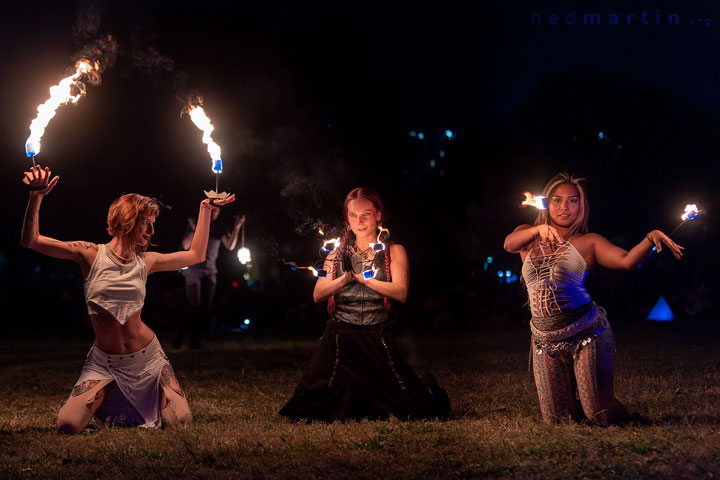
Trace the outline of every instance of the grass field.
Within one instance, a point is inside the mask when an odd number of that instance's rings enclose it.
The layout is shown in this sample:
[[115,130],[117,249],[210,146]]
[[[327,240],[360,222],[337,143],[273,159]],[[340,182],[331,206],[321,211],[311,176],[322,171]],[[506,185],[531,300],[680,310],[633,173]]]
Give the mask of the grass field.
[[89,344],[75,340],[0,340],[0,478],[476,478],[717,478],[720,474],[720,355],[718,329],[707,324],[697,326],[637,324],[615,330],[619,349],[616,370],[617,397],[641,418],[606,428],[577,423],[548,428],[541,420],[531,377],[527,370],[528,332],[521,328],[408,340],[401,343],[419,372],[431,369],[447,389],[454,406],[450,420],[402,422],[396,420],[337,423],[293,423],[275,414],[292,392],[315,342],[251,338],[212,342],[210,351],[167,351],[187,395],[195,418],[191,425],[154,431],[100,427],[94,422],[79,436],[62,436],[55,432],[56,411],[75,381]]

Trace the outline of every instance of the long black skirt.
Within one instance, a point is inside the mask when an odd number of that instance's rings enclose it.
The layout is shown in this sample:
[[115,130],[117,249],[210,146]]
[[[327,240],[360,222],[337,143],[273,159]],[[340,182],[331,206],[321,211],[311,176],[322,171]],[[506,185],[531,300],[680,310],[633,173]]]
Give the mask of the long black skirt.
[[298,419],[316,419],[330,422],[345,419],[383,419],[392,415],[402,420],[422,418],[445,417],[450,411],[450,401],[447,394],[429,374],[420,379],[400,353],[396,343],[393,322],[368,326],[353,325],[331,319],[292,397],[280,411],[280,415]]

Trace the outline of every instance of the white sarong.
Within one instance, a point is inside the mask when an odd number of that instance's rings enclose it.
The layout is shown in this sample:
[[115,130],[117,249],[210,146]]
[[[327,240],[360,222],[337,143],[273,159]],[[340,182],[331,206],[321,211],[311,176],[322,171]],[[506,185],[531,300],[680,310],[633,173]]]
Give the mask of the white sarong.
[[157,428],[161,427],[160,402],[160,379],[163,367],[171,364],[155,335],[152,340],[144,347],[136,352],[124,354],[111,354],[103,352],[93,345],[89,352],[76,385],[89,380],[114,380],[117,388],[112,388],[94,416],[103,423],[118,425],[138,425],[145,428]]

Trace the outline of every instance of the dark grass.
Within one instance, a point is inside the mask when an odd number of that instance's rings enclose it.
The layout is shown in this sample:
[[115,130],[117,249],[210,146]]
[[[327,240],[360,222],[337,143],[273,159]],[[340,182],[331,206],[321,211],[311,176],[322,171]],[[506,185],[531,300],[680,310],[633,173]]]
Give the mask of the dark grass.
[[185,389],[195,418],[191,425],[154,431],[102,427],[93,422],[81,435],[70,437],[55,433],[55,419],[59,406],[75,381],[89,344],[76,340],[2,340],[0,348],[0,478],[560,478],[716,478],[720,473],[720,353],[717,328],[711,324],[645,324],[616,328],[618,346],[616,388],[618,396],[636,416],[621,425],[604,428],[581,423],[547,427],[540,418],[532,380],[527,368],[529,337],[525,328],[496,329],[453,335],[406,338],[400,343],[419,372],[431,369],[447,389],[454,404],[450,420],[402,422],[398,420],[297,424],[275,414],[292,392],[315,343],[310,340],[279,340],[255,338],[217,340],[205,351],[167,351]]

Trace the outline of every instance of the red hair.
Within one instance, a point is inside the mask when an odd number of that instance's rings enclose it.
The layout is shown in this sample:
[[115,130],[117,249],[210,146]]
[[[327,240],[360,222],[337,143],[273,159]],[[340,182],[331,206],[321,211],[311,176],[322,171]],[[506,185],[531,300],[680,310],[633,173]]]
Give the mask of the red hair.
[[[346,266],[351,265],[349,260],[353,253],[353,249],[355,241],[355,235],[349,227],[348,216],[348,206],[351,201],[361,198],[369,201],[381,216],[380,225],[382,222],[382,214],[384,210],[380,195],[375,191],[367,187],[357,187],[350,191],[345,198],[343,205],[343,235],[337,251],[337,255],[333,262],[333,266],[332,279],[337,278],[337,268],[340,261],[343,262],[344,271],[347,271]],[[390,255],[390,247],[387,241],[387,233],[382,231],[380,239],[383,243],[386,243],[385,256],[385,266],[387,281],[392,281],[390,267],[391,260]],[[328,300],[327,310],[332,316],[335,306],[335,300],[333,295]],[[384,307],[389,311],[391,307],[390,298],[384,297]]]
[[157,200],[153,198],[137,194],[132,193],[123,195],[115,200],[110,206],[107,217],[107,231],[111,236],[120,238],[126,242],[131,243],[134,251],[139,252],[147,250],[147,244],[141,247],[137,245],[134,239],[134,234],[139,222],[143,215],[157,216],[159,213],[159,205]]

